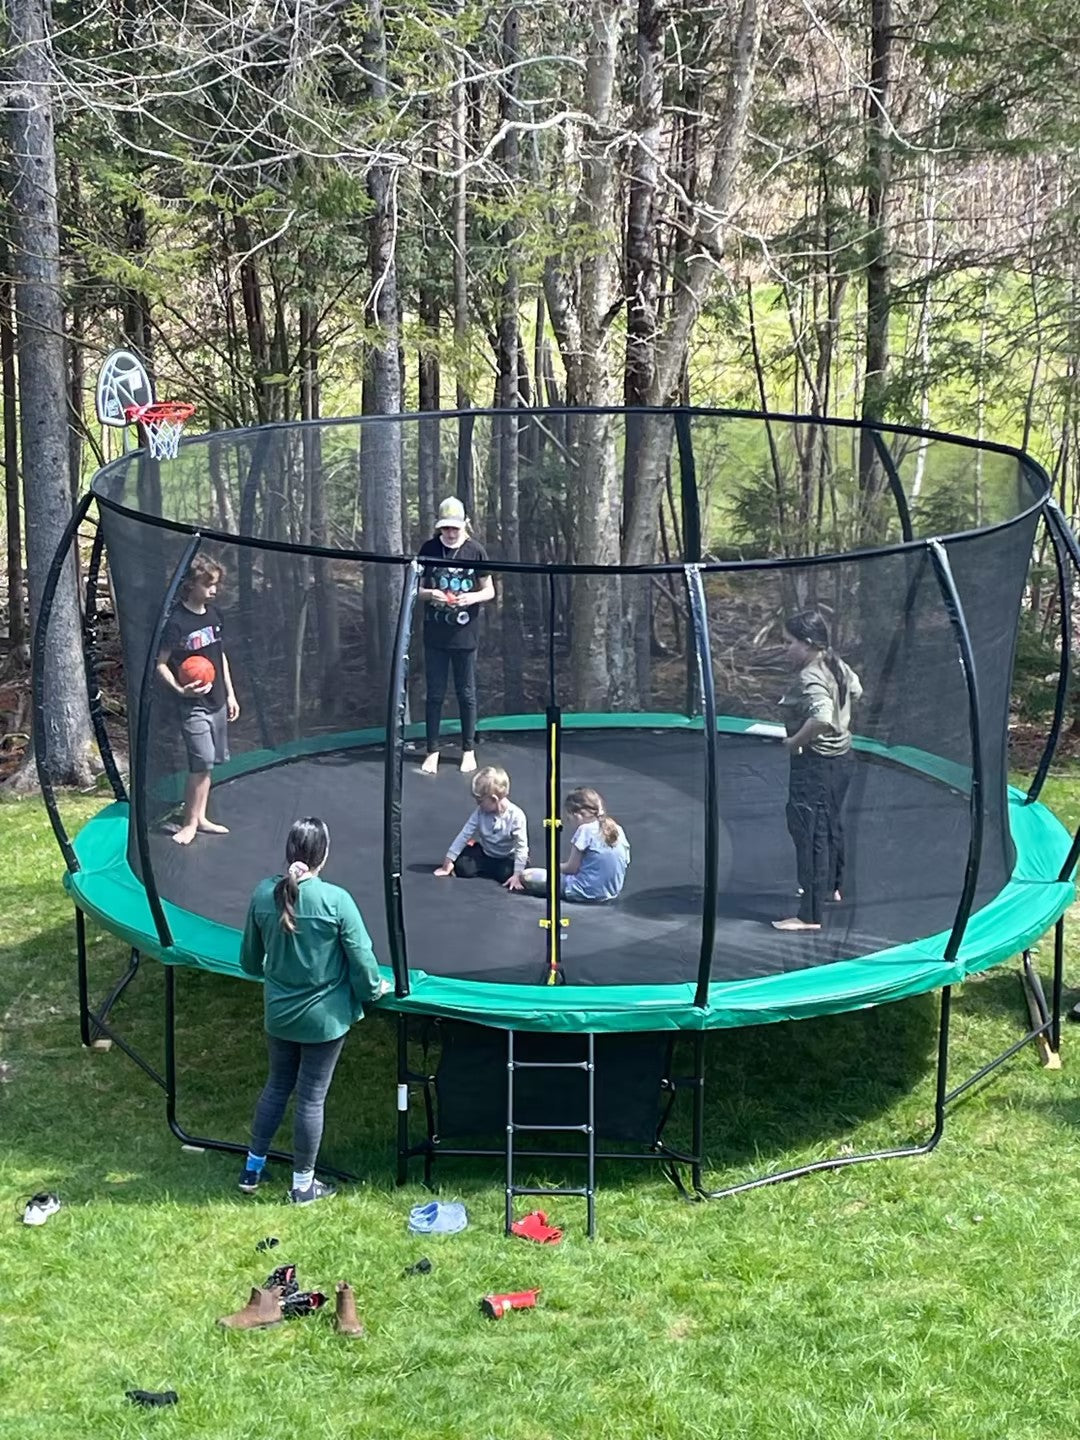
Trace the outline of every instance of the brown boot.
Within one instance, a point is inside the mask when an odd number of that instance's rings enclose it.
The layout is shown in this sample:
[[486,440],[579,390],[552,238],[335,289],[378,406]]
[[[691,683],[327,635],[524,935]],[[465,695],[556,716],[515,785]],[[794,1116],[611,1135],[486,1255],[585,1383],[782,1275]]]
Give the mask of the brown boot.
[[282,1308],[283,1289],[279,1286],[271,1289],[253,1287],[249,1300],[245,1307],[236,1313],[219,1318],[216,1323],[222,1327],[241,1330],[267,1328],[281,1323],[283,1319]]
[[340,1334],[352,1337],[362,1337],[365,1330],[357,1315],[354,1292],[347,1281],[339,1281],[336,1286],[337,1297],[336,1308],[336,1328]]

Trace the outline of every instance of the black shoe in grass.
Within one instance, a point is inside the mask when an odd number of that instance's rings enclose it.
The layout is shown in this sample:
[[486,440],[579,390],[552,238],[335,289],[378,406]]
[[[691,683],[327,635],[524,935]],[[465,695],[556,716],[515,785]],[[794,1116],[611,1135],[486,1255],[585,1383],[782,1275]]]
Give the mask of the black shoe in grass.
[[323,1199],[329,1199],[336,1195],[337,1191],[333,1185],[323,1182],[316,1178],[308,1188],[302,1190],[295,1188],[290,1189],[286,1198],[287,1203],[295,1205],[307,1205]]
[[244,1194],[253,1194],[258,1190],[262,1175],[261,1171],[245,1168],[238,1181],[238,1187]]

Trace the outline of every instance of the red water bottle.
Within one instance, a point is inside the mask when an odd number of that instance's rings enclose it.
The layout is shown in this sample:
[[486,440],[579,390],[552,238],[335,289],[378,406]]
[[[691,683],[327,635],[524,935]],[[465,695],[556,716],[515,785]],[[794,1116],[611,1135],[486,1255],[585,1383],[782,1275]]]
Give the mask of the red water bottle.
[[486,1295],[480,1302],[481,1311],[487,1318],[496,1319],[500,1318],[510,1310],[534,1308],[536,1304],[536,1298],[540,1292],[540,1288],[529,1290]]

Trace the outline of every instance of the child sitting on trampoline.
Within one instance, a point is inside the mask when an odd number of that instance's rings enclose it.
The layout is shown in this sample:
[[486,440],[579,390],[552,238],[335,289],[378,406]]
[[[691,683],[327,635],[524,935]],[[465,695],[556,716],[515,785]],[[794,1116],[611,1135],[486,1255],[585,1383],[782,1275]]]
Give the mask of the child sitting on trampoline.
[[[569,792],[564,805],[567,816],[576,827],[572,836],[570,856],[560,867],[560,893],[564,900],[586,903],[603,903],[616,899],[621,892],[630,860],[630,848],[624,832],[618,822],[606,812],[602,796],[593,788],[582,787]],[[547,893],[548,871],[541,868],[530,868],[523,873],[524,888],[531,894],[542,895]]]
[[522,878],[528,859],[527,821],[524,811],[509,800],[510,782],[506,770],[488,765],[475,773],[470,787],[478,805],[448,849],[444,862],[433,872],[437,876],[444,877],[454,874],[461,878],[483,877],[496,879],[510,890],[523,890]]

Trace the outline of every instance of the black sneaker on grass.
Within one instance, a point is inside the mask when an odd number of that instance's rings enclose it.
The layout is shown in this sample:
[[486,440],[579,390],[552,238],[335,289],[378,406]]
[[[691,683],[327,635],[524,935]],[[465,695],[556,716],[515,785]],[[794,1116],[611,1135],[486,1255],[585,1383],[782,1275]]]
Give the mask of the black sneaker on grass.
[[295,1188],[290,1189],[286,1198],[287,1203],[298,1205],[305,1205],[313,1203],[319,1200],[331,1198],[336,1195],[337,1191],[333,1185],[323,1182],[316,1178],[308,1188],[302,1190]]
[[255,1169],[245,1168],[238,1181],[238,1187],[244,1194],[252,1194],[257,1191],[262,1177],[262,1172]]

